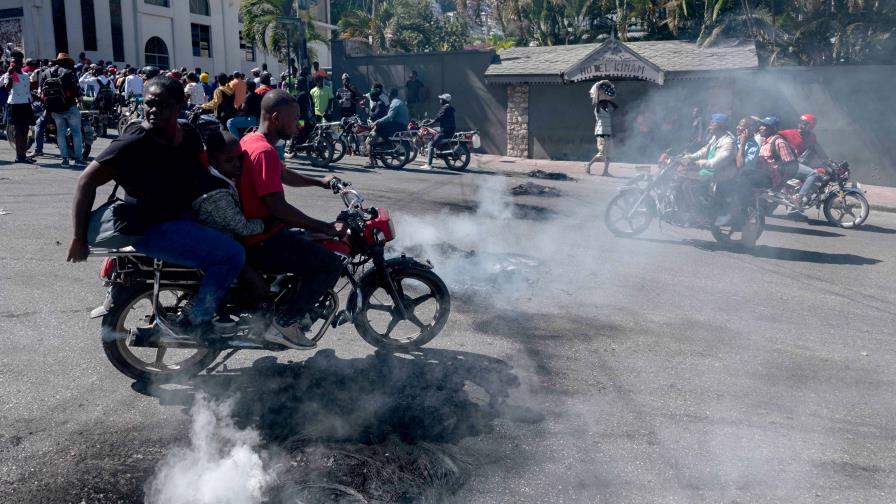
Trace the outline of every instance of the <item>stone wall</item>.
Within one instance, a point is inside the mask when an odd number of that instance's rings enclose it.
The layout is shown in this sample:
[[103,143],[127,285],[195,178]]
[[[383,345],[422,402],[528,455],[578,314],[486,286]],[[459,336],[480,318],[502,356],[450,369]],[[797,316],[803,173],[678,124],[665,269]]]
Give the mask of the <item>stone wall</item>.
[[507,85],[507,156],[529,158],[529,84]]

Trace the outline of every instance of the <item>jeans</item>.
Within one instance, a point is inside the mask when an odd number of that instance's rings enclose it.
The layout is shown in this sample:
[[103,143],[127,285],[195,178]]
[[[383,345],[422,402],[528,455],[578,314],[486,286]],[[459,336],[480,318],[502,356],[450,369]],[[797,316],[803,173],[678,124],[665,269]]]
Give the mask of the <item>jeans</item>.
[[428,155],[427,165],[432,165],[433,159],[437,149],[438,145],[443,141],[451,137],[443,132],[439,132],[433,139],[430,143]]
[[[73,106],[65,112],[59,113],[53,112],[52,116],[55,122],[57,129],[57,145],[63,160],[72,157],[76,160],[82,160],[82,151],[83,145],[82,141],[81,118],[80,112],[77,106]],[[71,129],[74,151],[74,153],[69,153],[66,140],[66,132]]]
[[343,265],[339,257],[322,246],[304,238],[304,231],[283,228],[263,241],[248,248],[248,261],[254,267],[263,272],[279,274],[290,273],[301,277],[301,282],[297,291],[289,301],[278,321],[282,325],[291,325],[309,311],[318,300],[337,283],[342,271]]
[[237,116],[227,121],[226,127],[231,134],[237,138],[241,138],[237,129],[244,129],[258,126],[259,122],[257,118],[250,116]]
[[188,219],[183,218],[151,226],[134,246],[137,251],[154,258],[201,270],[205,273],[193,302],[194,306],[190,320],[195,323],[205,322],[213,318],[219,305],[226,295],[230,286],[238,276],[245,262],[245,250],[243,246],[225,234]]
[[813,173],[806,178],[799,192],[799,196],[804,199],[815,189],[816,183],[820,176],[819,174],[813,171]]
[[35,152],[40,154],[43,150],[43,147],[45,139],[46,124],[48,116],[48,112],[43,111],[37,120],[36,126],[35,137]]

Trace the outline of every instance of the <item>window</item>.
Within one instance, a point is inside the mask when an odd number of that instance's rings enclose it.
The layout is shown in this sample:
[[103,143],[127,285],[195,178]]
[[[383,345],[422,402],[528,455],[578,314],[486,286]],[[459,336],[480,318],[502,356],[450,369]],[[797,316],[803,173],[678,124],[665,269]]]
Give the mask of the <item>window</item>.
[[113,59],[120,62],[125,60],[124,50],[123,29],[123,21],[121,0],[110,0],[110,9],[111,29],[113,52]]
[[168,0],[144,0],[144,3],[152,5],[155,5],[163,7],[169,7],[169,3]]
[[81,0],[81,12],[84,49],[88,51],[97,51],[97,42],[96,25],[94,7],[94,0]]
[[52,0],[52,17],[56,50],[56,52],[68,52],[68,46],[66,22],[65,4],[64,0]]
[[256,62],[256,54],[254,44],[247,42],[241,37],[240,40],[240,48],[243,52],[244,56],[244,61],[251,62]]
[[212,53],[210,37],[210,27],[206,25],[191,23],[192,40],[193,56],[197,57],[212,58]]
[[210,9],[209,5],[208,0],[190,0],[189,5],[191,13],[199,15],[210,16]]
[[167,46],[161,38],[157,37],[152,37],[145,43],[145,61],[146,65],[152,65],[164,69],[169,68],[169,58]]

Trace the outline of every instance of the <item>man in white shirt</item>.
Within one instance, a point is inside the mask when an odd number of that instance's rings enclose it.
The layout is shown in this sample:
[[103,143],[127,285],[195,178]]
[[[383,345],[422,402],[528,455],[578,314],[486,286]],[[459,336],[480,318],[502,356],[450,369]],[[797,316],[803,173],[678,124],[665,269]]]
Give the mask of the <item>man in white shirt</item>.
[[136,74],[136,68],[132,67],[128,69],[129,75],[126,77],[124,87],[124,95],[129,98],[132,96],[142,96],[143,92],[143,78]]
[[35,124],[33,112],[31,107],[30,76],[22,70],[24,55],[21,51],[14,50],[10,52],[9,70],[0,77],[0,86],[4,87],[9,93],[7,101],[9,109],[9,126],[14,128],[14,134],[16,149],[16,162],[23,163],[34,163],[33,159],[27,158],[27,139],[30,126]]

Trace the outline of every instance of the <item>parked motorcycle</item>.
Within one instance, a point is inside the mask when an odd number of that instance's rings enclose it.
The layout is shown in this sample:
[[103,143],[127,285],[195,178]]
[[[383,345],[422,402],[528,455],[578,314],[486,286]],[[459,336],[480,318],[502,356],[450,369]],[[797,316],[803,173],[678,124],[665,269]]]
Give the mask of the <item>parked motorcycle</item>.
[[334,155],[334,144],[332,138],[327,135],[320,134],[322,130],[318,130],[319,125],[315,124],[313,127],[304,121],[300,120],[299,131],[291,140],[286,143],[285,153],[293,158],[297,158],[301,154],[306,155],[310,164],[315,167],[323,168],[328,166],[333,159]]
[[833,225],[845,228],[853,228],[861,226],[868,218],[870,211],[870,206],[859,183],[855,182],[849,184],[850,172],[848,162],[825,161],[821,167],[816,168],[817,178],[814,186],[803,203],[803,208],[796,207],[791,200],[798,194],[804,182],[796,178],[786,182],[781,190],[774,197],[772,203],[775,207],[780,204],[792,211],[802,212],[812,207],[822,210],[828,222]]
[[688,164],[682,157],[671,157],[665,152],[659,162],[659,170],[656,175],[640,174],[620,188],[618,194],[609,202],[605,214],[605,224],[614,235],[622,237],[632,237],[643,233],[655,218],[677,226],[709,230],[720,244],[753,247],[764,230],[765,216],[763,211],[767,190],[754,190],[752,200],[740,205],[739,215],[735,215],[730,224],[723,226],[716,226],[717,211],[708,190],[709,181],[697,178],[688,168]]
[[[195,294],[202,276],[200,271],[160,261],[129,250],[94,250],[90,254],[105,257],[100,274],[108,288],[105,303],[91,312],[91,318],[102,318],[102,344],[107,357],[119,371],[136,380],[161,382],[187,378],[206,369],[214,370],[240,350],[284,351],[286,347],[264,340],[263,333],[272,329],[273,312],[283,307],[302,280],[292,275],[265,275],[270,284],[269,301],[274,308],[268,313],[253,313],[235,302],[238,287],[233,288],[225,309],[237,321],[233,336],[200,341],[177,333],[175,319],[186,302]],[[433,271],[428,261],[403,256],[385,259],[384,246],[396,236],[388,210],[381,208],[364,208],[364,199],[347,183],[335,178],[330,185],[335,194],[340,194],[346,207],[338,217],[350,230],[345,239],[308,236],[344,259],[343,287],[325,294],[312,311],[316,320],[308,337],[316,342],[321,340],[327,330],[351,322],[364,340],[377,348],[410,350],[428,343],[444,328],[450,313],[450,294],[444,283]],[[349,286],[346,308],[341,309],[337,292]],[[217,365],[212,365],[222,351],[229,351]]]
[[320,136],[326,137],[333,145],[333,155],[329,163],[334,163],[340,161],[346,155],[347,145],[341,134],[342,124],[339,120],[334,122],[322,122],[317,124],[312,134],[313,137]]
[[[441,159],[450,170],[463,171],[468,167],[471,159],[471,150],[480,147],[481,141],[478,130],[456,132],[451,138],[443,140],[436,148],[435,157]],[[421,124],[411,121],[407,127],[411,135],[411,141],[413,149],[411,156],[412,162],[418,154],[428,158],[431,141],[438,134],[439,130],[429,127],[425,119]]]

